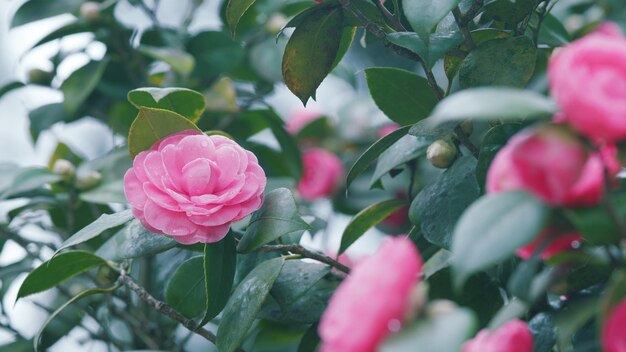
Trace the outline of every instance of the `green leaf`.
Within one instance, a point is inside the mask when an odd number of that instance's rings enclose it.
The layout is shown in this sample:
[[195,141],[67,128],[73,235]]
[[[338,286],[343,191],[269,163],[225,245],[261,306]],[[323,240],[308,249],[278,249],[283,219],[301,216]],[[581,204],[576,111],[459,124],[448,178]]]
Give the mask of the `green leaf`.
[[[564,214],[569,221],[573,224],[576,229],[585,239],[591,245],[600,245],[619,244],[621,237],[621,233],[614,221],[603,206],[596,206],[594,207],[589,207],[565,209]],[[619,217],[623,219],[626,215],[626,195],[611,195],[610,199]]]
[[142,151],[150,149],[154,143],[163,138],[175,133],[187,130],[193,130],[200,131],[195,124],[179,114],[166,110],[142,107],[130,128],[128,139],[129,151],[133,158]]
[[91,203],[106,205],[110,203],[118,203],[122,204],[127,202],[124,192],[124,184],[122,179],[110,182],[104,183],[96,187],[80,193],[79,198],[84,201]]
[[151,108],[155,108],[172,111],[185,117],[193,122],[197,122],[205,108],[205,100],[202,94],[190,89],[182,88],[140,88],[128,92],[128,100],[137,108],[146,107]]
[[86,21],[77,20],[61,27],[48,34],[33,45],[32,48],[42,45],[51,41],[71,35],[81,33],[90,32],[91,29],[89,25]]
[[294,199],[290,191],[285,188],[279,188],[268,193],[265,198],[263,206],[253,214],[248,227],[244,235],[238,245],[237,250],[241,252],[249,252],[254,250],[285,235],[292,233],[309,229],[310,227],[301,217],[297,211],[297,207]]
[[197,256],[187,260],[180,265],[173,274],[166,288],[165,295],[167,304],[188,318],[194,318],[200,315],[206,309],[206,297],[204,271],[204,261],[203,256]]
[[459,84],[461,88],[465,88],[481,86],[506,86],[522,88],[527,84],[534,72],[536,60],[537,50],[531,39],[525,36],[490,40],[479,45],[466,56],[461,65],[459,75]]
[[568,44],[572,40],[570,35],[567,30],[563,25],[562,22],[552,15],[547,13],[543,19],[539,33],[538,43],[547,45],[552,47],[556,47],[561,46]]
[[343,11],[339,8],[329,8],[314,12],[305,18],[301,24],[294,31],[287,44],[283,57],[282,65],[283,79],[288,88],[306,105],[309,97],[315,98],[315,92],[320,84],[333,68],[341,45],[343,29]]
[[459,46],[463,41],[463,35],[459,32],[437,32],[430,35],[429,43],[423,42],[416,33],[410,32],[393,32],[387,34],[387,39],[392,43],[405,48],[415,53],[431,68],[436,64],[438,60],[442,59],[448,51]]
[[105,231],[122,225],[133,219],[133,215],[130,209],[124,211],[112,214],[102,214],[98,219],[82,229],[63,242],[55,252],[54,256],[64,249],[68,248],[87,241],[98,236]]
[[317,332],[318,330],[318,324],[313,324],[306,332],[302,338],[298,347],[297,352],[315,352],[321,340]]
[[155,254],[165,251],[174,247],[177,243],[172,239],[164,235],[152,233],[143,227],[139,220],[133,220],[110,238],[96,251],[96,255],[112,261],[117,261]]
[[382,153],[404,136],[405,136],[410,126],[405,126],[383,137],[374,143],[358,158],[349,171],[347,177],[347,183],[346,187],[349,187],[352,182],[367,169],[372,162],[378,158],[381,153]]
[[532,12],[536,5],[536,1],[532,0],[495,0],[488,3],[484,6],[485,16],[511,24],[515,24],[521,21],[525,18]]
[[15,27],[35,21],[62,14],[66,13],[75,12],[83,2],[83,0],[57,0],[53,1],[45,0],[29,0],[22,5],[13,16],[10,27]]
[[69,251],[60,254],[45,262],[31,272],[26,278],[19,289],[16,300],[27,296],[47,290],[54,287],[63,282],[96,266],[106,264],[105,260],[95,255],[85,251]]
[[247,51],[239,42],[233,40],[231,36],[225,31],[206,31],[199,33],[190,39],[186,47],[188,52],[193,55],[196,61],[196,65],[191,77],[198,79],[207,80],[210,82],[225,74],[232,73],[245,62]]
[[418,351],[425,352],[460,351],[463,343],[472,336],[476,328],[477,323],[473,313],[469,309],[459,308],[449,312],[440,314],[425,318],[412,325],[408,326],[398,333],[388,338],[380,347],[380,352]]
[[370,93],[376,104],[390,119],[401,125],[413,124],[428,116],[433,108],[437,103],[437,99],[430,87],[426,79],[413,73],[401,69],[374,67],[365,70],[365,75]]
[[420,156],[425,154],[428,146],[433,142],[434,138],[416,137],[408,135],[401,138],[383,152],[380,156],[374,172],[371,179],[370,185],[374,185],[384,175],[396,168],[401,166],[407,162],[415,159]]
[[8,83],[7,83],[2,86],[0,86],[0,98],[4,95],[14,90],[25,86],[24,83],[17,81],[12,81]]
[[203,266],[204,270],[206,305],[206,311],[204,317],[199,325],[202,326],[219,314],[225,306],[231,293],[235,274],[237,261],[236,250],[236,243],[233,236],[228,236],[218,242],[205,245]]
[[73,303],[86,297],[94,295],[98,293],[107,293],[112,292],[118,289],[119,285],[107,288],[101,288],[97,287],[86,289],[70,299],[50,314],[46,320],[41,326],[35,335],[33,341],[35,352],[37,352],[39,348],[39,342],[43,333],[47,326],[51,323],[53,319],[57,317],[62,311]]
[[226,21],[231,32],[233,37],[235,37],[236,33],[237,26],[241,18],[246,12],[255,2],[257,0],[229,0],[226,9]]
[[21,194],[38,189],[48,184],[57,182],[61,180],[61,176],[50,172],[47,168],[33,167],[27,167],[14,171],[10,180],[5,187],[0,187],[0,199],[6,199],[18,196]]
[[188,53],[181,50],[168,47],[169,48],[164,48],[142,45],[137,48],[138,51],[151,58],[162,61],[169,65],[174,71],[186,77],[192,72],[195,66],[195,60],[193,56]]
[[511,255],[519,248],[531,242],[542,229],[550,213],[549,207],[531,195],[523,192],[502,192],[504,193],[490,194],[482,197],[465,211],[455,227],[452,247],[453,257],[453,267],[456,281],[459,285],[471,274],[497,263]]
[[[280,145],[282,154],[287,160],[292,176],[296,179],[300,179],[303,169],[300,153],[300,150],[295,140],[284,128],[284,121],[272,110],[263,110],[258,112],[265,121]],[[256,112],[252,111],[253,115]]]
[[406,201],[397,199],[393,199],[380,202],[372,205],[355,215],[347,226],[342,235],[341,242],[338,252],[338,255],[342,253],[368,230],[377,224],[398,209],[406,205]]
[[430,34],[431,30],[453,9],[462,1],[460,0],[439,0],[435,1],[425,0],[402,0],[402,6],[404,13],[409,23],[417,34],[425,43],[429,44]]
[[484,191],[486,184],[486,178],[489,167],[493,159],[498,152],[508,141],[511,137],[523,128],[523,124],[512,123],[510,124],[504,124],[493,127],[486,133],[480,146],[478,162],[476,168],[476,179],[482,191]]
[[502,307],[495,315],[490,322],[488,326],[489,330],[494,330],[500,327],[510,320],[521,317],[528,311],[529,307],[526,303],[522,301],[515,297],[513,297],[508,303],[508,304]]
[[32,136],[35,142],[37,140],[40,133],[58,122],[69,120],[70,118],[64,107],[63,103],[53,103],[51,104],[43,105],[29,112],[30,130]]
[[409,218],[415,224],[419,224],[423,235],[429,242],[450,250],[452,242],[452,237],[455,225],[465,210],[480,194],[474,175],[475,171],[476,161],[473,157],[463,156],[455,161],[453,165],[440,175],[435,181],[423,188],[413,201],[409,210]]
[[81,67],[75,71],[62,83],[60,88],[64,96],[64,107],[67,112],[71,116],[77,113],[79,109],[99,83],[108,63],[107,59],[99,61],[92,61]]
[[458,121],[450,121],[433,126],[430,119],[425,119],[418,122],[412,126],[408,133],[411,135],[419,137],[436,137],[440,138],[445,136],[451,134],[459,123]]
[[551,352],[556,341],[555,313],[550,312],[542,312],[535,315],[528,323],[528,327],[533,336],[533,352]]
[[584,297],[572,302],[569,302],[567,309],[563,309],[558,312],[556,319],[556,326],[557,328],[559,351],[573,351],[572,340],[572,336],[588,322],[598,313],[598,297],[590,297]]
[[277,278],[283,266],[284,262],[283,258],[276,258],[263,262],[251,271],[237,287],[227,303],[223,313],[222,319],[217,332],[217,346],[220,352],[234,352],[243,341],[258,313],[269,292]]
[[488,87],[463,90],[449,96],[437,105],[428,120],[432,126],[449,121],[459,121],[464,119],[479,120],[514,120],[534,118],[545,118],[551,116],[559,110],[552,100],[542,95],[526,90],[498,87]]

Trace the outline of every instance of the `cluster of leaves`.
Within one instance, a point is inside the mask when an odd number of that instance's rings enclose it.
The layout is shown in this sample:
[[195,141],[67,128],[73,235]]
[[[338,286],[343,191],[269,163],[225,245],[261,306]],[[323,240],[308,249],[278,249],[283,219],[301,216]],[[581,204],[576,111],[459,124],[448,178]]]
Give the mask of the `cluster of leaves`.
[[[551,13],[555,0],[405,0],[399,1],[331,0],[317,4],[311,1],[233,0],[222,3],[220,16],[228,29],[194,32],[187,29],[200,2],[194,0],[181,29],[162,26],[153,8],[140,0],[128,2],[150,16],[154,25],[138,38],[117,17],[118,0],[95,3],[98,12],[89,12],[82,0],[29,0],[13,16],[12,27],[64,13],[75,13],[76,19],[45,36],[34,47],[77,33],[88,33],[107,48],[104,58],[90,61],[59,84],[55,69],[76,52],[58,51],[50,59],[54,71],[33,71],[27,84],[43,85],[63,92],[64,102],[42,106],[29,113],[32,139],[57,122],[68,123],[88,115],[104,121],[117,134],[128,138],[128,144],[97,160],[87,160],[60,142],[47,168],[0,165],[0,200],[26,199],[0,223],[0,249],[10,240],[27,249],[25,259],[0,269],[0,296],[4,297],[17,276],[29,272],[19,289],[18,299],[56,287],[54,301],[38,305],[52,313],[35,337],[24,336],[11,325],[2,299],[0,328],[15,335],[16,341],[0,347],[0,351],[48,347],[77,327],[116,349],[184,349],[194,331],[215,343],[219,351],[252,350],[314,350],[318,343],[317,324],[329,298],[345,275],[327,266],[337,263],[331,258],[298,246],[303,231],[317,233],[325,227],[324,219],[302,220],[313,215],[308,204],[294,197],[289,188],[303,175],[298,143],[315,137],[342,151],[342,158],[351,164],[343,190],[333,197],[334,210],[354,216],[342,234],[338,255],[344,252],[371,228],[402,207],[410,205],[406,231],[426,261],[424,271],[429,300],[447,299],[463,306],[446,315],[426,315],[389,340],[382,350],[411,350],[431,345],[434,351],[454,351],[481,326],[495,327],[514,317],[526,317],[535,336],[535,351],[597,350],[597,324],[610,306],[623,295],[623,271],[614,269],[621,229],[602,207],[563,210],[551,208],[524,193],[484,194],[485,174],[495,154],[512,135],[535,120],[549,118],[557,108],[544,96],[547,55],[594,25],[593,13],[615,14],[624,9],[619,2],[580,1],[560,8],[559,19]],[[135,155],[166,135],[189,129],[225,134],[256,154],[271,181],[263,207],[250,218],[235,225],[226,238],[216,244],[183,246],[166,237],[150,233],[124,208],[122,178]],[[326,119],[311,123],[294,136],[288,135],[279,116],[270,108],[259,108],[280,80],[305,104],[330,73],[357,86],[354,68],[343,59],[347,53],[384,63],[364,70],[367,87],[374,102],[400,128],[374,142],[369,135],[357,141],[342,140]],[[585,239],[584,249],[542,262],[535,256],[525,263],[513,257],[516,249],[529,242],[548,221],[576,229]],[[444,172],[435,169],[424,160],[428,146],[440,138],[451,142],[459,156]],[[56,234],[54,243],[32,241],[23,236],[26,223]],[[263,130],[270,130],[281,149],[272,148],[251,138]],[[626,215],[626,204],[619,189],[610,197],[618,216]],[[571,15],[590,19],[566,31],[562,21]],[[266,19],[285,19],[285,28],[295,28],[289,37]],[[20,82],[11,82],[0,88],[0,96],[25,86]],[[54,166],[62,159],[77,165],[76,170],[60,170]],[[97,331],[83,325],[87,316],[99,322]],[[134,293],[152,295],[143,303],[132,299]],[[462,129],[461,121],[472,121],[474,132]],[[303,260],[303,256],[324,261],[324,265]],[[139,282],[140,290],[133,289],[131,276]],[[191,330],[181,335],[179,323]],[[447,87],[443,90],[438,82],[446,79]]]

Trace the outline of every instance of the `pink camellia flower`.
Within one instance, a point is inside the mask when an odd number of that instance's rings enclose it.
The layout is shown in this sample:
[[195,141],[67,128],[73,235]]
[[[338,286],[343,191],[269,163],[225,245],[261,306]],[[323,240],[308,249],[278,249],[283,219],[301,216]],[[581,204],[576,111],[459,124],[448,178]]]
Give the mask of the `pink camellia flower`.
[[196,131],[188,130],[171,135],[156,142],[151,149],[140,153],[134,159],[132,168],[127,171],[124,178],[124,189],[126,197],[132,207],[132,212],[149,231],[170,235],[177,241],[184,244],[217,242],[226,235],[231,224],[243,218],[259,208],[263,200],[263,193],[266,183],[265,173],[259,165],[256,157],[228,138],[217,135],[208,136]]
[[318,331],[322,341],[321,352],[374,352],[377,347],[391,332],[399,330],[411,306],[410,298],[412,290],[419,282],[419,276],[422,266],[422,260],[414,244],[404,236],[388,239],[375,254],[362,260],[355,264],[350,274],[337,289],[331,298],[328,306],[321,319]]
[[549,63],[548,72],[549,82],[552,94],[556,101],[563,111],[566,121],[584,134],[596,141],[612,142],[626,138],[626,39],[615,24],[608,23],[600,26],[599,30],[586,36],[555,52]]
[[512,320],[502,326],[493,332],[486,329],[481,330],[474,338],[466,342],[462,347],[462,352],[533,352],[533,338],[531,333],[526,324],[519,320]]
[[285,128],[290,135],[295,135],[304,127],[313,121],[323,116],[316,110],[312,108],[300,108],[291,113],[289,117],[286,122]]
[[626,299],[623,299],[610,313],[603,326],[602,335],[602,344],[604,352],[626,352],[626,334],[624,334],[624,326],[626,326]]
[[490,193],[513,190],[526,190],[552,205],[576,206],[595,205],[601,200],[603,192],[605,164],[609,169],[614,176],[619,170],[619,164],[616,159],[616,150],[613,145],[607,146],[599,153],[589,153],[581,142],[564,127],[555,125],[544,125],[538,128],[527,129],[513,136],[495,157],[488,171],[486,189]]
[[582,236],[577,233],[572,233],[560,234],[556,228],[550,228],[545,230],[539,235],[529,244],[517,250],[516,253],[519,257],[525,260],[529,259],[539,247],[545,248],[540,255],[541,260],[548,260],[553,256],[562,252],[577,249],[582,241]]
[[324,149],[318,148],[307,149],[302,155],[303,174],[297,186],[298,191],[302,198],[308,200],[313,200],[330,195],[335,191],[345,173],[345,169],[340,159],[334,154]]

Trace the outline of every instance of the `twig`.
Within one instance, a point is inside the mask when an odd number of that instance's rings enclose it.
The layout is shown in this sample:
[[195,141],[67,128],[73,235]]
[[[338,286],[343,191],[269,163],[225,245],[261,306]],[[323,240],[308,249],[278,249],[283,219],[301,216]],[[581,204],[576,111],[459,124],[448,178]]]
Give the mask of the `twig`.
[[454,131],[457,136],[457,137],[462,144],[467,148],[474,158],[478,159],[479,155],[479,150],[471,141],[467,136],[460,125],[460,124],[455,127]]
[[461,13],[461,12],[458,6],[452,10],[452,13],[458,26],[462,33],[464,38],[466,47],[470,51],[474,49],[476,45],[475,44],[472,37],[468,27],[467,26],[468,22]]
[[380,0],[373,0],[374,3],[378,10],[389,20],[396,30],[397,31],[399,31],[406,32],[407,30],[397,18],[387,10],[387,8],[382,4]]
[[329,257],[307,249],[297,244],[281,244],[279,245],[267,245],[260,247],[260,250],[266,252],[289,252],[301,255],[307,258],[316,260],[323,263],[331,266],[349,275],[350,270],[348,267]]
[[201,336],[216,345],[216,336],[211,332],[201,327],[194,321],[185,317],[179,312],[175,310],[165,303],[154,298],[151,294],[138,284],[129,276],[123,271],[121,271],[118,281],[123,284],[136,293],[138,297],[150,306],[159,312],[180,323],[190,331]]

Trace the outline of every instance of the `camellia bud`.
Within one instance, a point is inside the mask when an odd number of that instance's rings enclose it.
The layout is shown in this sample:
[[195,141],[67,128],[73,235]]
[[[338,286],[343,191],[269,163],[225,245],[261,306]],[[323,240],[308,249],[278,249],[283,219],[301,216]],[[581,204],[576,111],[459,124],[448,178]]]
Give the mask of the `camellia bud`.
[[450,166],[457,156],[457,152],[455,147],[445,140],[439,139],[434,142],[428,147],[427,152],[427,158],[430,163],[434,166],[438,168],[446,168]]
[[102,179],[102,174],[97,171],[90,171],[84,176],[79,174],[78,179],[77,177],[76,187],[81,190],[84,190],[92,188],[100,183]]
[[97,2],[89,1],[82,4],[79,11],[80,12],[80,16],[90,22],[94,22],[100,19],[100,6]]
[[68,180],[74,177],[75,173],[76,170],[74,165],[69,161],[65,159],[57,159],[53,165],[52,171],[56,174],[62,176],[64,180]]
[[271,16],[268,20],[266,26],[267,31],[273,34],[278,33],[288,22],[287,18],[283,15],[279,13],[276,13]]

